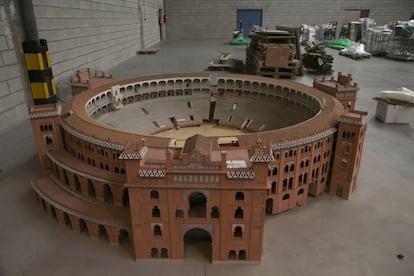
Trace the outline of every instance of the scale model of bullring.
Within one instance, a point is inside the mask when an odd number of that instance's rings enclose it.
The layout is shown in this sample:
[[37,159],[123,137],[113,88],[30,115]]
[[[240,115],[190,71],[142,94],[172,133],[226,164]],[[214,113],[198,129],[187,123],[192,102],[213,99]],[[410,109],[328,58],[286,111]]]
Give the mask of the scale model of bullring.
[[[357,87],[349,75],[338,74],[338,78],[315,80],[313,88],[290,81],[245,75],[220,74],[215,78],[208,74],[179,74],[144,77],[111,83],[76,95],[66,104],[42,104],[33,106],[29,112],[41,165],[45,177],[31,181],[39,204],[60,223],[68,225],[76,232],[86,232],[92,239],[106,239],[111,245],[131,241],[135,259],[157,258],[184,259],[184,242],[197,231],[210,241],[212,261],[260,262],[261,258],[265,214],[276,214],[305,204],[308,195],[316,196],[325,191],[348,199],[355,187],[366,129],[367,113],[354,110]],[[158,136],[167,130],[181,130],[209,125],[216,129],[239,130],[238,134],[222,137],[209,137],[198,134],[183,139]],[[114,127],[99,120],[105,117],[110,118],[129,107],[141,113],[133,116],[135,132]]]

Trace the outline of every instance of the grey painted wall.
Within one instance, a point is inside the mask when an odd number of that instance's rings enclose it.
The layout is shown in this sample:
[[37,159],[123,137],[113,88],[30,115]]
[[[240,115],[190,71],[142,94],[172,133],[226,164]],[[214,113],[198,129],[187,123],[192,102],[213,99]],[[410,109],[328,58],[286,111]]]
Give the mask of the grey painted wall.
[[51,0],[33,0],[36,19],[39,32],[39,37],[47,39],[53,68],[54,77],[60,89],[67,89],[68,79],[77,69],[88,67],[95,69],[106,70],[135,55],[137,50],[157,44],[160,40],[158,25],[158,9],[162,7],[162,0]]
[[25,71],[22,70],[22,56],[18,55],[19,49],[18,29],[16,25],[18,25],[18,17],[13,2],[7,1],[0,1],[0,87],[0,132],[5,130],[22,121],[27,117],[27,102],[25,98],[24,86]]
[[414,12],[414,0],[314,0],[292,0],[288,1],[262,0],[252,1],[242,0],[234,1],[212,0],[167,0],[166,4],[167,20],[167,39],[192,38],[231,38],[231,32],[236,28],[236,9],[263,9],[263,25],[272,29],[275,25],[292,26],[299,26],[303,23],[310,24],[319,24],[342,20],[344,9],[353,9],[357,7],[370,10],[370,17],[374,19],[380,25],[397,20],[408,20],[412,12]]

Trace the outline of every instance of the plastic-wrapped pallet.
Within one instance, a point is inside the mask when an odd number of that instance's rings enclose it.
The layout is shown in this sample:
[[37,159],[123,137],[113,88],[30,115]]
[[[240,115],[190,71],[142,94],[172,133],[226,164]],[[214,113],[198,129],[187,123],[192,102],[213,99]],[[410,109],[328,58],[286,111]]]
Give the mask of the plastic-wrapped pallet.
[[381,56],[386,55],[387,51],[387,46],[388,40],[392,32],[393,31],[386,26],[379,26],[381,27],[368,28],[366,36],[366,50],[376,56]]
[[414,108],[414,93],[412,90],[402,87],[394,91],[389,90],[385,91],[381,91],[378,96],[373,99],[377,100],[376,117],[381,121],[385,123],[410,123],[410,118],[414,118],[413,114]]

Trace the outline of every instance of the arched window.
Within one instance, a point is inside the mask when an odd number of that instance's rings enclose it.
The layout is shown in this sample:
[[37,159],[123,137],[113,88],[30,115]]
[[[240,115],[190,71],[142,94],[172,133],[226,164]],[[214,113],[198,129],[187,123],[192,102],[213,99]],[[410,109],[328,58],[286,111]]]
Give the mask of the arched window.
[[243,209],[240,207],[238,207],[235,212],[234,218],[243,218]]
[[300,164],[300,168],[303,168],[304,166],[304,161],[302,160]]
[[46,136],[45,139],[46,144],[49,145],[53,143],[53,140],[51,136]]
[[[75,173],[73,176],[75,188],[76,191],[81,192],[81,188],[79,179],[77,175]],[[64,170],[64,175],[65,177],[66,173]]]
[[205,218],[206,216],[206,204],[207,200],[204,194],[199,192],[193,192],[189,197],[189,215],[190,217],[194,217]]
[[274,194],[275,194],[277,190],[277,182],[275,181],[272,182],[271,193]]
[[153,199],[159,199],[159,192],[155,190],[151,190],[150,194],[150,198]]
[[244,250],[240,250],[239,252],[238,259],[241,260],[246,260],[246,251]]
[[111,202],[113,199],[113,195],[111,189],[111,187],[107,184],[106,183],[103,187],[103,191],[104,199],[105,202]]
[[236,251],[234,250],[230,250],[228,254],[228,259],[231,260],[236,260],[237,256],[236,255]]
[[153,229],[153,235],[157,236],[161,236],[162,234],[161,227],[159,225],[155,225]]
[[152,217],[160,217],[160,209],[156,206],[154,206],[152,210]]
[[219,218],[220,214],[219,216],[219,208],[217,206],[213,206],[211,209],[211,218]]
[[294,164],[291,164],[290,169],[290,171],[294,171]]
[[307,159],[305,163],[305,166],[308,167],[309,165],[309,159]]
[[235,200],[244,200],[244,193],[242,192],[237,192],[235,195]]
[[242,228],[240,226],[236,226],[234,229],[234,237],[242,237]]
[[176,208],[176,215],[175,213],[176,218],[183,218],[184,216],[184,212],[182,208]]
[[151,257],[154,258],[158,258],[159,256],[158,249],[156,248],[151,248]]
[[161,248],[161,258],[168,258],[168,249],[166,248]]
[[95,189],[92,181],[93,180],[87,179],[87,186],[88,192],[88,196],[93,197],[97,196],[96,195]]
[[284,178],[283,183],[282,190],[285,191],[287,190],[287,181],[289,180],[285,179]]
[[303,183],[306,184],[307,184],[308,173],[306,173],[305,172],[304,177]]
[[304,193],[304,189],[300,189],[297,194],[299,195]]
[[277,167],[275,167],[272,172],[273,175],[277,175],[278,171]]
[[282,199],[282,200],[286,200],[289,199],[290,195],[289,194],[285,194]]
[[289,185],[289,190],[293,188],[293,177],[289,178],[289,184],[288,187]]
[[289,170],[289,165],[285,165],[284,170],[284,171],[286,174]]
[[115,165],[114,171],[115,173],[119,173],[119,168],[116,166]]

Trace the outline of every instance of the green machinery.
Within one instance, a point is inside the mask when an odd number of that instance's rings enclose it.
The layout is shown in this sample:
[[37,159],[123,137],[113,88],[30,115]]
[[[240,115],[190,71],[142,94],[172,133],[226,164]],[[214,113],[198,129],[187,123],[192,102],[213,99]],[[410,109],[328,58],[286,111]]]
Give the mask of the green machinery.
[[250,43],[245,39],[244,38],[244,32],[242,28],[242,21],[240,21],[239,24],[239,29],[234,31],[233,34],[233,38],[230,43],[232,45],[247,45]]

